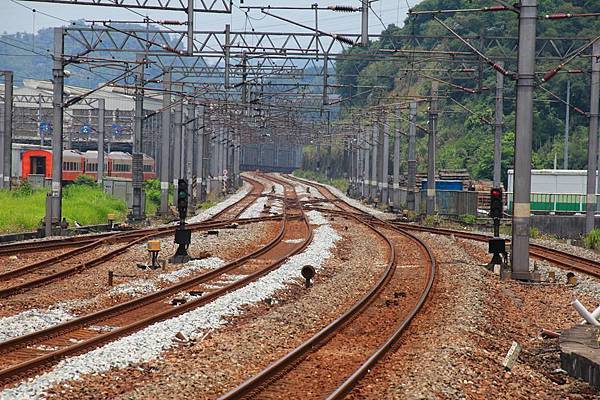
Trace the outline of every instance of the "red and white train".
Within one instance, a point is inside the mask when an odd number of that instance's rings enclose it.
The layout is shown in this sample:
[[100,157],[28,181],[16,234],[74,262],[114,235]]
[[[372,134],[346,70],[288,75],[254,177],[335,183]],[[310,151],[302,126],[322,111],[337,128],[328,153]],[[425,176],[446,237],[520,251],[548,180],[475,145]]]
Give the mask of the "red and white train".
[[[76,150],[63,150],[62,181],[69,182],[74,180],[81,175],[86,175],[96,179],[98,167],[97,156],[97,151],[87,151],[83,153]],[[52,178],[52,151],[44,149],[31,149],[23,151],[21,158],[21,178],[26,179],[31,175],[41,175],[47,178]],[[115,151],[107,154],[104,163],[104,175],[110,177],[116,177],[130,179],[132,178],[132,156],[128,153]],[[144,155],[143,162],[143,176],[144,180],[156,178],[155,165],[154,160],[150,157]]]

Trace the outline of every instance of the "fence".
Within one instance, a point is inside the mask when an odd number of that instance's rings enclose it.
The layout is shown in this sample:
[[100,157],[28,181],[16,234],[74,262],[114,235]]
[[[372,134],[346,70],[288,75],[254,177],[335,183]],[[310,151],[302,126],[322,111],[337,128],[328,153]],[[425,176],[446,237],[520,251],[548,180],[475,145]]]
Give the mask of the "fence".
[[[471,215],[477,215],[478,201],[478,192],[472,191],[444,191],[438,190],[436,193],[436,212],[441,215],[455,215],[455,216],[468,214]],[[423,212],[426,206],[427,196],[425,191],[421,191],[419,207]]]
[[[530,198],[530,206],[532,212],[557,213],[582,213],[586,211],[586,195],[578,193],[562,193],[558,194],[554,193],[531,193]],[[513,196],[513,192],[507,192],[507,211],[512,214]]]

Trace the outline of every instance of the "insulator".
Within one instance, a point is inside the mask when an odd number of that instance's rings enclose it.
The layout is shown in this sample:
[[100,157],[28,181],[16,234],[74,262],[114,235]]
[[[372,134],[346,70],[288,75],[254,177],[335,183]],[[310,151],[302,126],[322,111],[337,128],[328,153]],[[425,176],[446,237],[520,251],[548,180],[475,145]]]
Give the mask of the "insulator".
[[333,11],[344,12],[355,12],[360,10],[358,8],[346,5],[334,5],[332,6],[328,6],[328,10],[329,9]]
[[356,43],[351,39],[340,35],[334,34],[331,36],[336,40],[341,41],[339,42],[345,43],[349,45],[353,45]]

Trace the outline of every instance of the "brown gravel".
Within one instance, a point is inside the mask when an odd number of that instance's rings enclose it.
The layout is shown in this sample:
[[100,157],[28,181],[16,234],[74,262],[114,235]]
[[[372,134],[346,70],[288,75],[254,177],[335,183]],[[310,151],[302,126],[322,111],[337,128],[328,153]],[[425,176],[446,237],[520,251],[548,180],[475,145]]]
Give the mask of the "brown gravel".
[[[56,389],[56,398],[120,398],[124,399],[147,398],[214,398],[280,357],[335,318],[360,297],[384,269],[384,254],[379,254],[378,249],[382,247],[365,238],[374,237],[367,229],[351,221],[337,220],[332,224],[344,238],[336,244],[335,257],[328,260],[316,278],[315,285],[308,291],[303,288],[301,279],[287,290],[282,291],[267,304],[251,306],[243,316],[235,319],[235,323],[211,334],[201,342],[166,353],[164,359],[99,376],[88,376],[81,381],[71,382]],[[107,376],[119,385],[106,386]],[[352,227],[346,231],[345,226]]]
[[[434,250],[438,263],[439,273],[432,298],[404,336],[396,352],[379,364],[355,390],[349,398],[360,399],[554,399],[600,399],[586,384],[562,374],[552,374],[560,366],[555,340],[544,340],[539,337],[540,328],[565,329],[580,319],[569,304],[573,289],[564,285],[529,285],[513,282],[500,282],[496,276],[480,267],[488,259],[483,245],[436,235],[420,234]],[[512,372],[505,372],[501,363],[513,340],[524,346],[522,354]],[[561,385],[555,384],[548,376],[566,381]]]
[[[115,275],[114,285],[120,284],[142,278],[152,280],[152,276],[165,271],[159,268],[156,272],[147,269],[143,270],[137,267],[138,263],[148,264],[149,258],[145,243],[133,247],[123,254],[116,257],[108,262],[66,279],[17,295],[2,300],[3,307],[0,308],[0,316],[7,316],[32,308],[44,309],[58,302],[68,303],[74,312],[79,313],[89,312],[128,299],[127,295],[113,296],[101,296],[108,290],[107,281],[108,271],[113,270]],[[237,258],[258,248],[275,236],[279,227],[279,222],[263,222],[255,224],[242,225],[235,229],[219,229],[219,235],[208,235],[204,232],[195,232],[192,236],[192,243],[189,250],[190,255],[208,254],[219,257],[226,261]],[[176,248],[172,241],[172,237],[161,238],[161,255],[160,259],[175,252]],[[178,267],[167,263],[167,271],[173,270]],[[160,287],[169,283],[158,282]]]

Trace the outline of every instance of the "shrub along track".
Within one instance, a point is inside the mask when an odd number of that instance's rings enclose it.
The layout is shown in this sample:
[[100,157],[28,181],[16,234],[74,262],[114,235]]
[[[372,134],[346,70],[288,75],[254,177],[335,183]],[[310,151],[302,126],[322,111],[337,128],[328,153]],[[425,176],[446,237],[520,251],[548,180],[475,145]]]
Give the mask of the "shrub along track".
[[[388,263],[383,274],[364,296],[342,315],[285,356],[221,397],[221,399],[233,399],[257,397],[270,399],[291,398],[343,398],[356,384],[395,344],[405,329],[424,303],[431,289],[435,276],[435,261],[432,254],[422,241],[407,232],[390,225],[378,226],[363,217],[364,212],[357,213],[355,208],[337,199],[336,203],[343,218],[352,218],[368,227],[387,244],[386,248]],[[332,193],[322,186],[311,183],[327,199],[334,200]]]
[[[221,267],[182,281],[160,291],[86,315],[46,329],[0,343],[0,382],[5,386],[10,383],[24,378],[43,368],[48,367],[65,357],[86,352],[98,346],[134,332],[154,323],[179,315],[185,312],[208,303],[225,294],[244,286],[275,269],[290,257],[302,251],[312,240],[312,229],[297,200],[293,187],[287,183],[283,197],[284,203],[283,217],[278,235],[264,247],[254,252]],[[166,299],[185,290],[197,293],[198,297],[176,306],[166,303]],[[214,285],[223,274],[233,272],[244,277],[215,290]],[[101,321],[103,325],[114,327],[110,332],[98,332],[93,326]]]
[[[87,238],[94,240],[83,244],[79,247],[58,255],[47,258],[15,269],[0,273],[0,298],[4,298],[33,289],[84,271],[88,269],[102,264],[125,252],[133,246],[153,238],[173,233],[176,226],[163,226],[161,227],[144,229],[104,235],[100,238]],[[244,224],[278,218],[261,218],[236,220],[255,200],[262,192],[264,185],[254,179],[246,178],[252,185],[252,190],[237,202],[230,205],[222,210],[207,221],[188,225],[186,226],[193,231],[223,228],[234,222]],[[67,238],[58,240],[53,246],[63,243],[67,243],[71,239]]]

